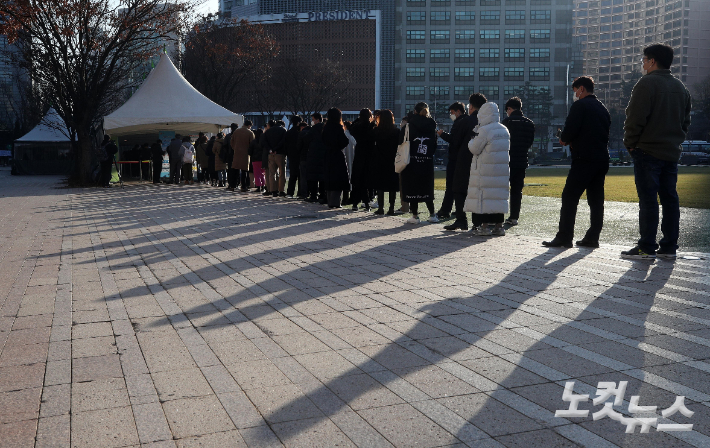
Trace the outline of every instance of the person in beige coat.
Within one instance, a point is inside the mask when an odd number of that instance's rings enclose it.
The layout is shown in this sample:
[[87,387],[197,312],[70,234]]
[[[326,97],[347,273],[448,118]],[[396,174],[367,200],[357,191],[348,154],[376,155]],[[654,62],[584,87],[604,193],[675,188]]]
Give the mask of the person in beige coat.
[[248,191],[249,181],[249,157],[248,150],[251,143],[255,138],[253,132],[251,131],[252,123],[250,120],[246,120],[242,127],[233,132],[230,142],[231,147],[234,153],[230,169],[236,171],[230,178],[234,179],[235,186],[230,183],[229,187],[233,191],[239,181],[242,193]]

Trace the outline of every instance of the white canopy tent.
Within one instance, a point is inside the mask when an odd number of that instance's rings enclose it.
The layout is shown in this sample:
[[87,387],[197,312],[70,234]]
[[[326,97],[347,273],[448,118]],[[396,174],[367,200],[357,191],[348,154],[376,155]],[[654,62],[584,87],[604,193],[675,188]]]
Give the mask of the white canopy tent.
[[140,87],[129,100],[118,109],[104,118],[104,130],[113,134],[120,135],[157,133],[161,131],[172,131],[184,135],[195,134],[199,132],[217,132],[235,122],[241,126],[243,122],[243,116],[233,113],[210,100],[194,88],[179,72],[166,54],[162,54],[159,62]]
[[29,132],[15,141],[20,143],[39,142],[70,142],[70,140],[66,126],[63,120],[52,107],[50,108],[45,116],[38,125]]

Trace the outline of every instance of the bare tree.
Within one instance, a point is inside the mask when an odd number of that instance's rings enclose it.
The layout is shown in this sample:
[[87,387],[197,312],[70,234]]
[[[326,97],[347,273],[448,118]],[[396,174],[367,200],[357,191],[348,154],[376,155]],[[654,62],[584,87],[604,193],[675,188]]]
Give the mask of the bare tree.
[[337,62],[327,59],[317,62],[301,58],[284,58],[279,59],[280,72],[283,77],[284,82],[280,83],[283,98],[284,110],[289,110],[293,115],[303,114],[307,116],[315,112],[324,111],[332,107],[339,107],[348,97],[352,79],[349,73]]
[[163,0],[23,0],[0,2],[0,34],[6,34],[10,42],[15,42],[21,37],[32,44],[23,46],[13,57],[15,62],[27,71],[43,97],[49,99],[69,128],[75,131],[78,145],[75,156],[75,169],[71,179],[75,184],[89,184],[94,145],[92,132],[103,115],[107,114],[120,102],[127,88],[142,80],[134,75],[149,58],[157,54],[165,42],[183,34],[187,28],[186,19],[191,17],[198,0],[172,0],[168,3]]

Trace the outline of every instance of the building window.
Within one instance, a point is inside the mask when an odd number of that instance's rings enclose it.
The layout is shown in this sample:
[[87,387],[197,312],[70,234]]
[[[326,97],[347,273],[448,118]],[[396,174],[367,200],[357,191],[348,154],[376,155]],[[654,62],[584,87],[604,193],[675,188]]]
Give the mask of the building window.
[[426,18],[426,12],[424,11],[411,11],[407,12],[407,23],[410,24],[425,24]]
[[524,67],[506,67],[504,70],[504,80],[509,81],[520,81],[524,80]]
[[424,43],[425,39],[425,31],[421,30],[407,30],[406,34],[407,42],[408,43]]
[[550,35],[551,31],[548,29],[540,29],[536,30],[530,30],[531,43],[550,43]]
[[450,11],[432,11],[430,15],[430,23],[435,24],[450,24]]
[[475,50],[472,48],[456,48],[455,51],[455,55],[454,62],[474,62]]
[[430,67],[430,80],[449,80],[450,75],[450,71],[448,67]]
[[525,54],[525,48],[506,48],[504,51],[505,62],[524,62]]
[[455,16],[455,20],[456,24],[474,24],[475,20],[475,11],[457,11]]
[[500,0],[481,0],[480,2],[480,6],[500,6],[501,3]]
[[454,89],[454,95],[458,98],[464,97],[464,95],[467,99],[471,94],[475,92],[475,90],[473,86],[468,87],[466,86],[455,86]]
[[480,67],[479,70],[479,76],[481,81],[488,80],[499,80],[499,68],[497,67],[493,68],[489,67]]
[[505,43],[525,43],[525,30],[505,30]]
[[426,1],[424,0],[407,0],[407,6],[409,7],[422,6],[426,6]]
[[534,48],[530,50],[530,62],[550,62],[550,48],[539,49],[541,48]]
[[522,86],[517,86],[507,85],[509,86],[504,86],[504,96],[507,98],[514,97],[512,96],[517,96],[522,89]]
[[551,23],[551,10],[531,10],[530,15],[530,24],[547,24]]
[[517,5],[526,5],[527,0],[505,0],[505,4],[506,6]]
[[448,98],[450,93],[450,87],[448,86],[438,86],[434,87],[429,87],[429,90],[430,98]]
[[475,43],[475,30],[456,30],[455,39],[456,44],[468,43]]
[[500,11],[481,11],[480,16],[480,24],[485,25],[495,25],[500,24]]
[[479,90],[489,101],[493,100],[497,100],[499,96],[499,86],[480,86]]
[[475,70],[473,67],[455,67],[454,80],[474,80]]
[[425,69],[423,68],[417,67],[411,68],[413,67],[408,67],[406,70],[406,79],[409,80],[415,81],[419,80],[423,81],[425,77]]
[[505,24],[525,24],[525,10],[507,10],[505,14]]
[[550,71],[549,67],[531,67],[529,70],[529,77],[530,81],[541,81],[550,79]]
[[421,49],[407,49],[406,54],[406,62],[425,62],[425,50]]
[[499,62],[499,56],[500,50],[497,48],[485,48],[480,50],[479,59],[480,62]]
[[481,30],[480,33],[481,43],[496,43],[500,41],[500,30]]
[[450,49],[430,49],[430,62],[434,63],[449,62],[450,58]]
[[425,89],[423,86],[407,86],[406,89],[406,95],[407,99],[416,99],[423,98]]
[[430,30],[430,43],[450,43],[450,30]]
[[431,6],[434,7],[439,7],[450,6],[450,0],[431,0]]

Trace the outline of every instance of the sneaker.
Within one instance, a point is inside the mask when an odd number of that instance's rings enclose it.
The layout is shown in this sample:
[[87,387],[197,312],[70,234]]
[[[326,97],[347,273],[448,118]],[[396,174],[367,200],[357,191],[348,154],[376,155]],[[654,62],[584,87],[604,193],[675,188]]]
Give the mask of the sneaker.
[[419,217],[417,216],[413,216],[406,220],[406,223],[411,224],[419,224],[420,222]]
[[374,200],[369,204],[370,208],[379,208],[379,205],[377,201],[375,200]]
[[638,246],[626,251],[621,251],[621,258],[630,259],[656,259],[656,252],[651,253],[647,253],[642,250]]
[[677,258],[677,254],[676,250],[671,250],[659,249],[656,251],[656,255],[658,258],[674,260]]
[[492,236],[492,231],[489,227],[480,227],[476,228],[474,235],[479,236]]
[[504,221],[504,224],[511,226],[515,226],[518,225],[518,221],[517,219],[513,219],[509,218]]
[[505,236],[506,233],[504,228],[502,227],[496,227],[498,228],[494,228],[491,232],[493,236]]
[[429,218],[428,221],[431,223],[438,223],[439,221],[439,219],[436,214],[432,214]]

